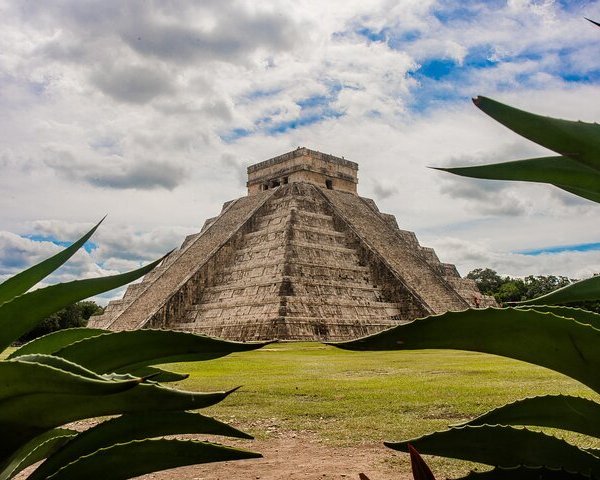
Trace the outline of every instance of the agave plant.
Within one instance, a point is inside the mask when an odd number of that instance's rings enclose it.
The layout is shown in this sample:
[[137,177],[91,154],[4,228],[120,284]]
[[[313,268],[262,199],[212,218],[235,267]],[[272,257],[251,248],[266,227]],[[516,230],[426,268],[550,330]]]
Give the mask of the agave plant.
[[[523,302],[511,308],[451,312],[414,321],[362,339],[334,344],[341,348],[355,350],[439,349],[460,349],[500,355],[536,364],[567,375],[600,394],[600,315],[584,310],[557,305],[600,298],[600,275],[568,286],[536,299]],[[386,442],[388,448],[408,452],[413,446],[422,453],[469,460],[491,465],[495,469],[485,472],[471,472],[463,479],[567,479],[600,478],[600,450],[581,448],[549,434],[524,428],[528,426],[544,427],[580,433],[600,440],[600,404],[589,399],[563,395],[548,395],[520,400],[491,411],[463,424],[452,426],[447,430],[400,442]],[[481,166],[442,169],[458,175],[487,179],[514,180],[548,183],[594,202],[600,202],[600,125],[555,119],[532,114],[479,96],[474,102],[481,110],[517,133],[556,152],[560,155]],[[415,478],[430,478],[418,468]]]
[[[27,478],[31,480],[56,479],[97,478],[99,470],[104,479],[126,479],[159,470],[192,464],[259,457],[259,454],[203,441],[167,439],[161,437],[178,434],[211,434],[242,438],[253,438],[247,434],[219,421],[192,411],[218,403],[235,390],[207,393],[189,392],[165,387],[159,383],[179,380],[187,376],[165,371],[152,366],[172,362],[205,360],[260,347],[265,343],[243,343],[224,341],[187,333],[158,330],[114,332],[99,329],[78,328],[59,331],[33,340],[14,351],[0,363],[0,480],[10,479],[26,468],[41,461],[38,466]],[[4,350],[49,314],[72,303],[131,282],[152,270],[162,259],[137,270],[119,275],[69,282],[29,291],[35,285],[69,259],[95,232],[97,225],[78,241],[56,255],[0,284],[0,351]],[[63,427],[69,422],[103,416],[114,416],[82,432]]]

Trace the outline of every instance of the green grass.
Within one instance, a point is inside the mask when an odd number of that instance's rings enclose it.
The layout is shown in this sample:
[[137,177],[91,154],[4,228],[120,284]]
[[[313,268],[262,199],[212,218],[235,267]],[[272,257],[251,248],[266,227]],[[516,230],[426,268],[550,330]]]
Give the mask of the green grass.
[[[324,444],[332,446],[353,445],[411,438],[471,418],[488,410],[523,397],[551,393],[571,394],[599,399],[589,388],[560,374],[525,363],[494,356],[462,351],[436,350],[391,352],[349,352],[316,343],[280,343],[252,352],[245,352],[206,362],[170,365],[168,369],[190,373],[190,378],[180,384],[184,389],[206,391],[242,386],[240,390],[221,403],[203,412],[241,427],[258,438],[265,438],[280,432],[308,432],[319,437]],[[433,459],[432,466],[448,474],[464,472],[467,463]],[[599,446],[589,439],[573,435],[564,436],[588,446]]]
[[[167,365],[166,369],[190,374],[190,378],[178,384],[180,388],[196,391],[222,390],[241,385],[241,389],[216,406],[202,411],[241,428],[259,438],[266,439],[273,435],[308,432],[329,446],[359,445],[363,443],[376,444],[386,440],[402,440],[444,428],[449,424],[468,419],[500,405],[523,397],[551,393],[559,393],[584,396],[600,401],[600,397],[583,385],[569,378],[543,368],[501,357],[461,351],[433,350],[386,352],[350,352],[316,343],[279,343],[255,351],[239,353],[211,361]],[[451,476],[465,473],[472,464],[451,460],[429,458],[433,470]],[[409,470],[405,454],[395,457],[390,449],[390,461],[406,474]],[[564,437],[590,447],[600,447],[593,439],[567,433]]]

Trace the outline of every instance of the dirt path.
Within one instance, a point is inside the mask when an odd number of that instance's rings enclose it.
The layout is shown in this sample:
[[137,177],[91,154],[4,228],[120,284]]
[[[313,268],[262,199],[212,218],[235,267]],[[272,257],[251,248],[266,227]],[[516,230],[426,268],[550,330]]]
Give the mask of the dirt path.
[[225,480],[236,479],[269,480],[281,479],[288,480],[358,480],[360,473],[364,473],[372,480],[407,480],[413,477],[399,472],[409,472],[408,456],[393,452],[380,445],[369,445],[346,447],[323,446],[315,437],[290,434],[276,437],[266,440],[242,441],[228,440],[226,444],[263,453],[263,458],[239,461],[191,466],[146,475],[138,478],[145,480]]

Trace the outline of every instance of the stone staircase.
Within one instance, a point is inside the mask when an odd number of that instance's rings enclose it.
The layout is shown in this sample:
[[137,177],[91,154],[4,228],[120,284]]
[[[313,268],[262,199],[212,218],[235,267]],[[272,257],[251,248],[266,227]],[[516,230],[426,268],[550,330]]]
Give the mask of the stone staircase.
[[[299,183],[284,187],[255,216],[252,230],[245,234],[229,265],[224,266],[214,277],[213,282],[205,287],[197,303],[187,310],[185,318],[173,325],[173,328],[233,339],[283,338],[293,340],[337,340],[369,334],[398,323],[401,313],[399,305],[386,299],[384,294],[371,277],[369,267],[362,264],[355,249],[349,248],[346,234],[336,228],[326,203],[318,196],[314,195],[313,186]],[[255,334],[248,336],[253,327]]]
[[109,302],[104,315],[90,319],[90,326],[120,330],[143,328],[168,328],[242,341],[274,339],[337,341],[368,335],[407,321],[434,313],[488,305],[473,282],[461,278],[453,265],[441,263],[433,250],[420,245],[414,233],[399,229],[394,216],[380,213],[373,201],[353,194],[328,190],[309,183],[295,182],[226,203],[220,215],[206,221],[200,233],[188,236],[180,248],[172,253],[139,283],[130,285],[122,300]]
[[471,305],[462,297],[444,277],[444,272],[438,266],[442,265],[432,249],[420,246],[410,233],[399,230],[395,221],[390,221],[389,215],[382,215],[373,202],[351,194],[327,190],[319,190],[325,196],[342,218],[373,252],[384,259],[396,277],[402,280],[423,302],[429,313],[442,313],[449,310],[464,310]]

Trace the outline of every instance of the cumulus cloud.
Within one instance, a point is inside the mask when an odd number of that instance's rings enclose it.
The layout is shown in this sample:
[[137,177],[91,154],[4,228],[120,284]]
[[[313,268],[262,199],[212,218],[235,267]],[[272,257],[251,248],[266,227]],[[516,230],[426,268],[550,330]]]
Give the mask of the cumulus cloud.
[[116,100],[120,101],[143,104],[160,95],[170,93],[173,89],[171,83],[172,80],[167,73],[150,67],[131,65],[112,65],[107,68],[103,66],[95,70],[90,76],[92,84],[99,88],[102,92]]
[[600,251],[551,253],[536,255],[528,255],[511,252],[495,250],[488,242],[480,241],[472,241],[450,237],[444,237],[433,241],[438,255],[448,262],[460,265],[463,276],[475,268],[492,268],[502,275],[518,276],[539,275],[562,275],[577,279],[584,279],[600,273]]
[[[428,170],[424,167],[484,163],[534,156],[539,150],[476,110],[467,98],[481,93],[541,114],[593,121],[600,117],[597,82],[600,59],[594,52],[599,33],[582,16],[600,17],[598,2],[494,2],[351,0],[336,2],[278,0],[265,5],[247,0],[156,3],[60,0],[22,4],[0,0],[3,14],[0,65],[0,165],[4,171],[0,178],[0,229],[24,235],[43,232],[62,240],[108,212],[111,217],[94,238],[97,246],[80,266],[82,274],[132,268],[177,246],[185,234],[199,230],[204,220],[219,213],[222,202],[244,195],[246,166],[303,145],[360,162],[359,193],[376,198],[382,210],[395,214],[402,227],[432,236],[490,240],[488,252],[508,252],[540,245],[552,235],[565,244],[597,240],[597,207],[551,187],[471,181]],[[34,221],[59,217],[64,224],[43,227]],[[511,220],[536,226],[531,228],[508,226]],[[33,243],[24,250],[37,258]]]
[[107,156],[93,163],[79,160],[72,153],[64,151],[51,151],[49,156],[46,160],[46,164],[56,172],[71,181],[81,181],[95,186],[116,189],[150,189],[161,188],[172,190],[185,180],[187,171],[185,166],[166,161],[137,159],[130,161],[116,155]]

